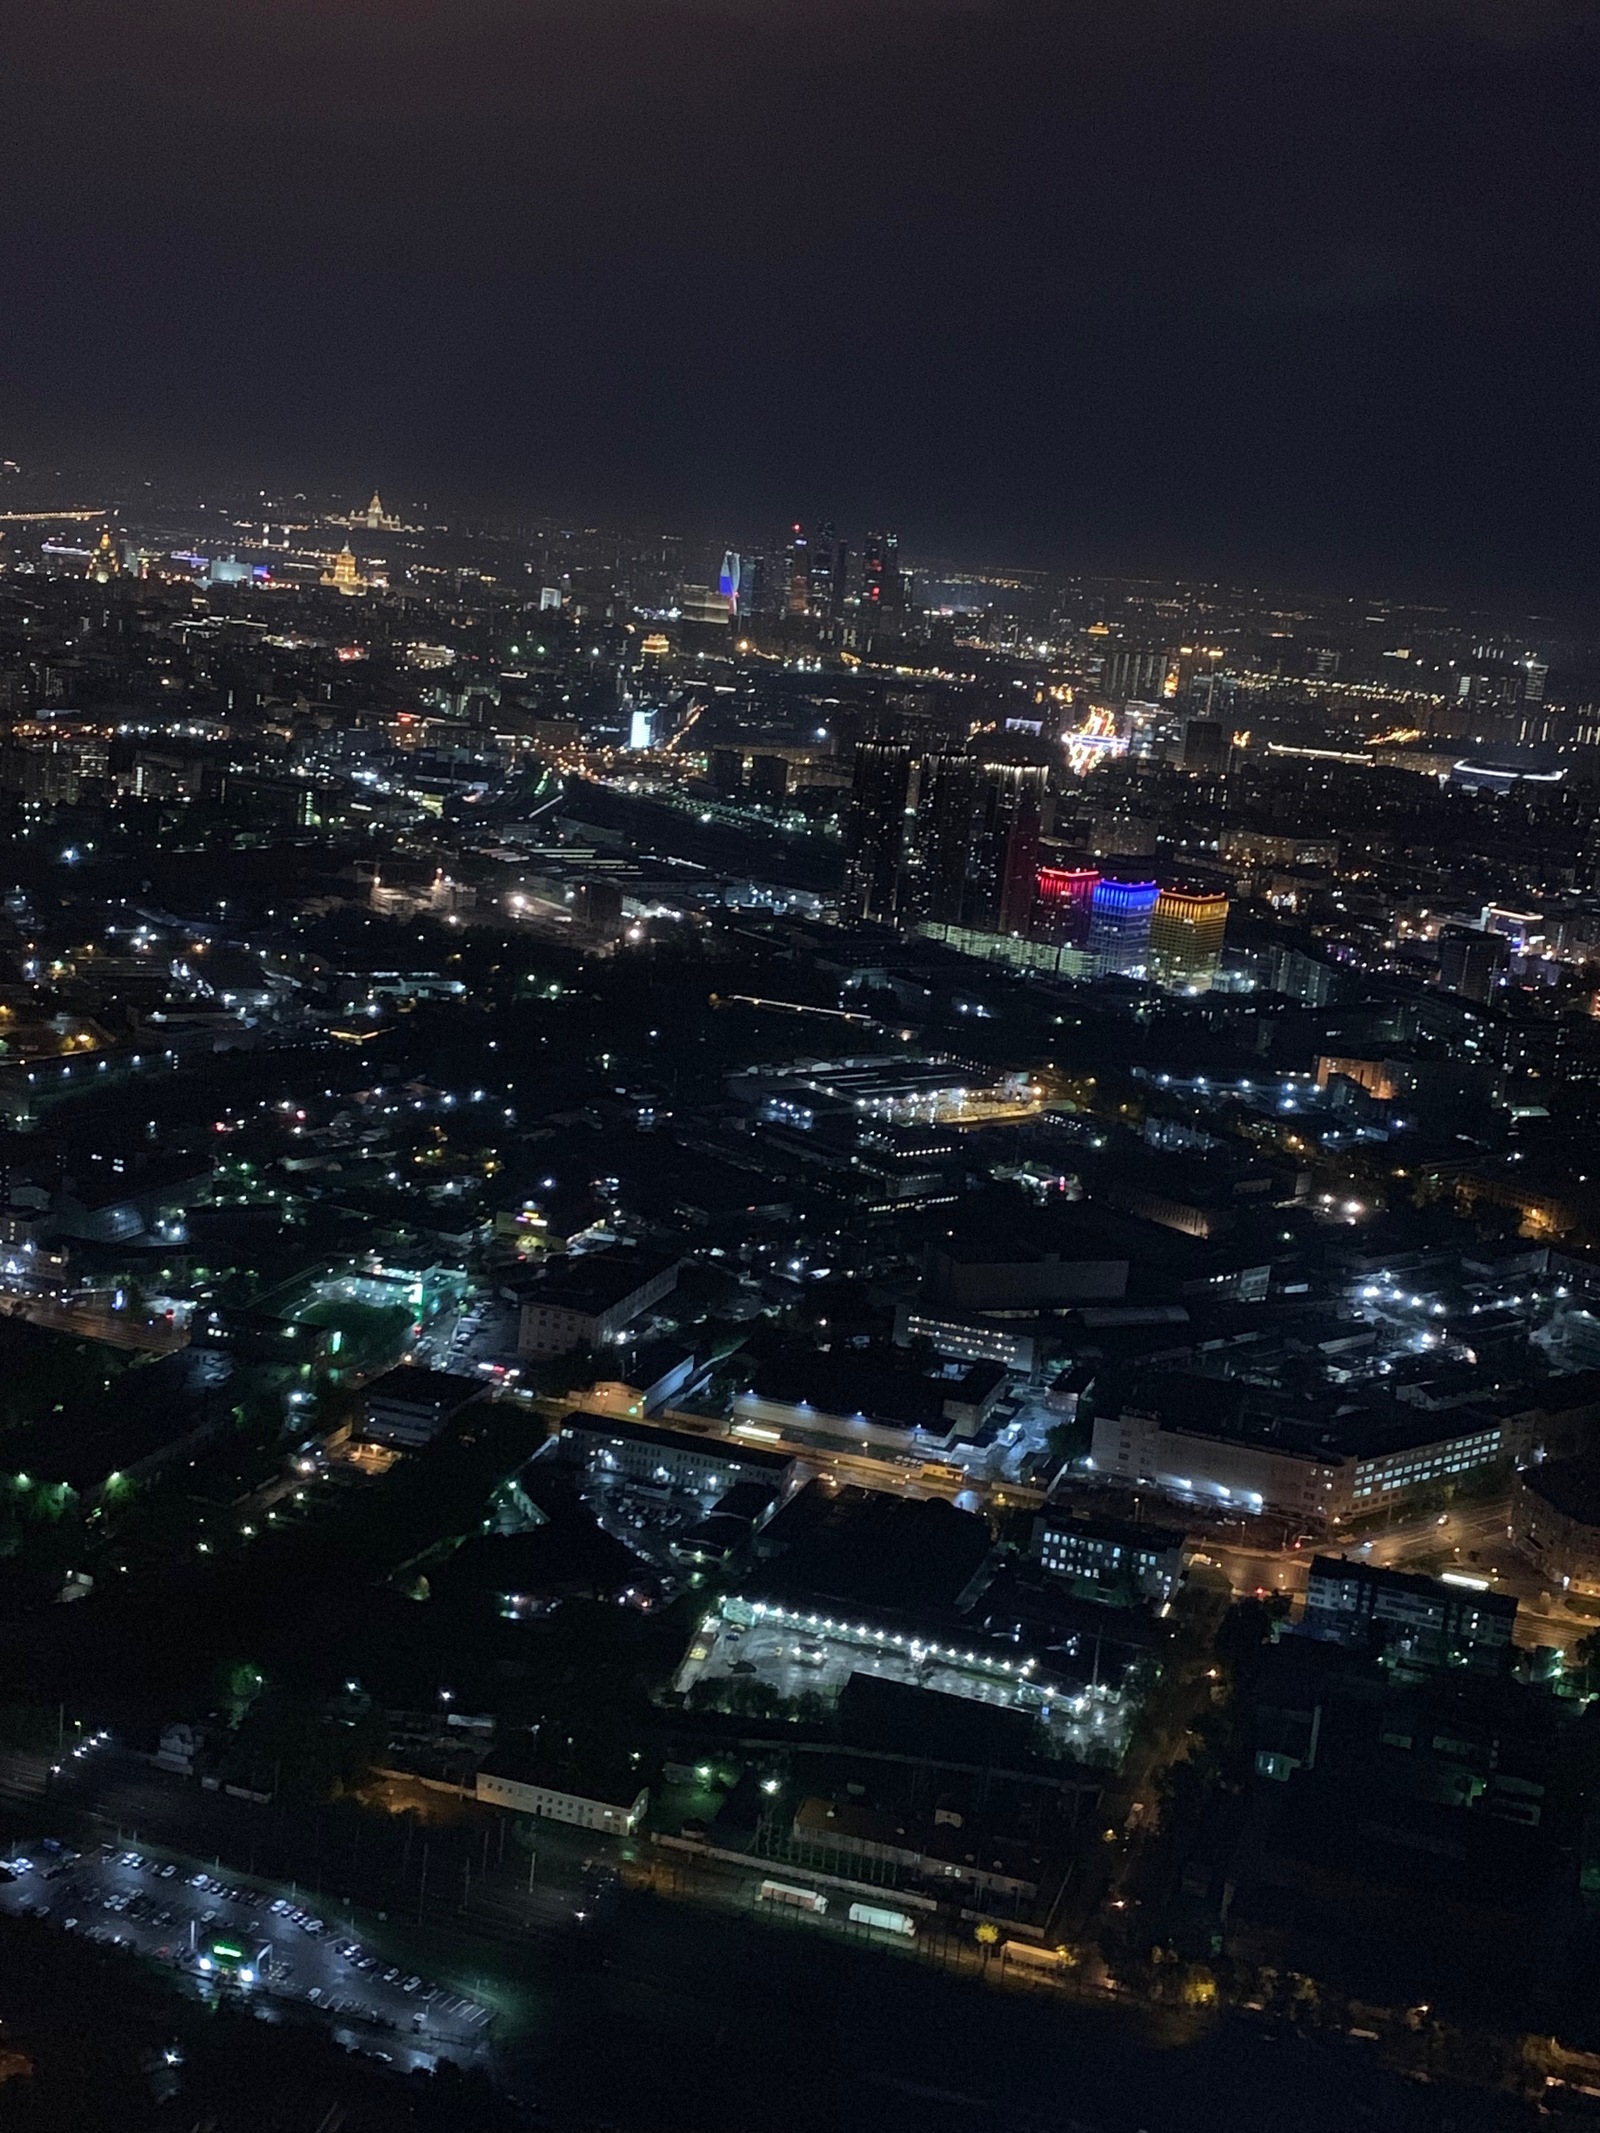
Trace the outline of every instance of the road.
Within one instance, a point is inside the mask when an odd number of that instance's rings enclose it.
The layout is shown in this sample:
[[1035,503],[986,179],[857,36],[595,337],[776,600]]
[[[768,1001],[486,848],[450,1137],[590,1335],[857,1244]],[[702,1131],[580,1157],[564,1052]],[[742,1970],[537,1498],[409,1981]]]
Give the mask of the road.
[[24,1319],[40,1327],[88,1338],[116,1347],[165,1355],[189,1345],[189,1326],[166,1320],[145,1321],[126,1313],[91,1308],[43,1296],[8,1293],[0,1301],[0,1310],[7,1316]]
[[[1447,1571],[1484,1580],[1488,1589],[1517,1598],[1516,1644],[1524,1648],[1543,1646],[1564,1649],[1600,1626],[1594,1615],[1572,1606],[1512,1547],[1508,1531],[1509,1499],[1498,1498],[1484,1504],[1401,1519],[1379,1530],[1325,1540],[1319,1552],[1349,1555],[1375,1566],[1435,1576]],[[1310,1562],[1319,1549],[1311,1545],[1280,1550],[1200,1537],[1196,1545],[1222,1569],[1237,1596],[1283,1593],[1298,1601],[1305,1592]]]

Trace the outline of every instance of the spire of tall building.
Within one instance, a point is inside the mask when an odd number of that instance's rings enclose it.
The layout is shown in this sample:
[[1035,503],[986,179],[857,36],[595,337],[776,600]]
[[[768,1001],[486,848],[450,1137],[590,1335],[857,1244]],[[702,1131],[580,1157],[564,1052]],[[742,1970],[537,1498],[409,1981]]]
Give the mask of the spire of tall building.
[[92,554],[86,574],[92,581],[107,583],[121,576],[123,567],[120,552],[114,543],[109,529],[104,529]]

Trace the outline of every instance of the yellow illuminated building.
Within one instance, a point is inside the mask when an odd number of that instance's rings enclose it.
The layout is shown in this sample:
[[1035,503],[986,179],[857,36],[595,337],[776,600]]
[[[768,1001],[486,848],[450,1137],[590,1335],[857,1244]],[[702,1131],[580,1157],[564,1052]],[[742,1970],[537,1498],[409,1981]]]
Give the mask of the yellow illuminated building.
[[1229,907],[1227,895],[1162,889],[1152,915],[1149,942],[1150,971],[1156,982],[1171,991],[1200,993],[1210,990],[1220,966]]
[[357,560],[347,541],[338,555],[331,560],[330,567],[322,575],[321,582],[324,587],[335,590],[346,596],[356,596],[363,590],[363,583],[358,569]]

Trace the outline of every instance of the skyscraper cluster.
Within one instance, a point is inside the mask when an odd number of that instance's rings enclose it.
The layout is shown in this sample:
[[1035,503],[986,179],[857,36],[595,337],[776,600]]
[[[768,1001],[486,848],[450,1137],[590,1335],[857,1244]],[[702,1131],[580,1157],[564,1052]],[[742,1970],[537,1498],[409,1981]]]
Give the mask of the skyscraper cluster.
[[1048,777],[1043,767],[1008,763],[954,750],[926,751],[906,742],[870,741],[858,749],[848,828],[848,853],[842,908],[847,919],[906,927],[925,922],[979,933],[1016,934],[1028,931],[1035,899],[1039,849],[1048,803]]
[[1185,883],[1163,884],[1138,867],[1061,863],[1045,850],[1054,812],[1049,770],[1041,764],[1008,762],[982,749],[925,748],[903,740],[870,739],[857,747],[847,826],[847,861],[840,913],[846,922],[931,930],[982,952],[1018,943],[1022,959],[1085,978],[1145,978],[1176,992],[1206,992],[1220,967],[1229,906],[1226,893]]

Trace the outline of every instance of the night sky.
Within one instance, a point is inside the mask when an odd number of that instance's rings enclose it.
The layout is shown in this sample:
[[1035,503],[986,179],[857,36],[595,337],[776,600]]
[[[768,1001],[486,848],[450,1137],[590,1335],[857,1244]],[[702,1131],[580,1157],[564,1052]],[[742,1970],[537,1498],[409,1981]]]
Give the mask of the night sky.
[[1600,609],[1596,356],[1600,301],[1600,7],[1575,0],[1181,0],[102,0],[5,0],[0,78],[0,451],[26,460],[317,483],[753,534],[792,514],[897,524],[911,545],[967,557],[1114,568],[1249,569],[1362,590],[1460,587]]

